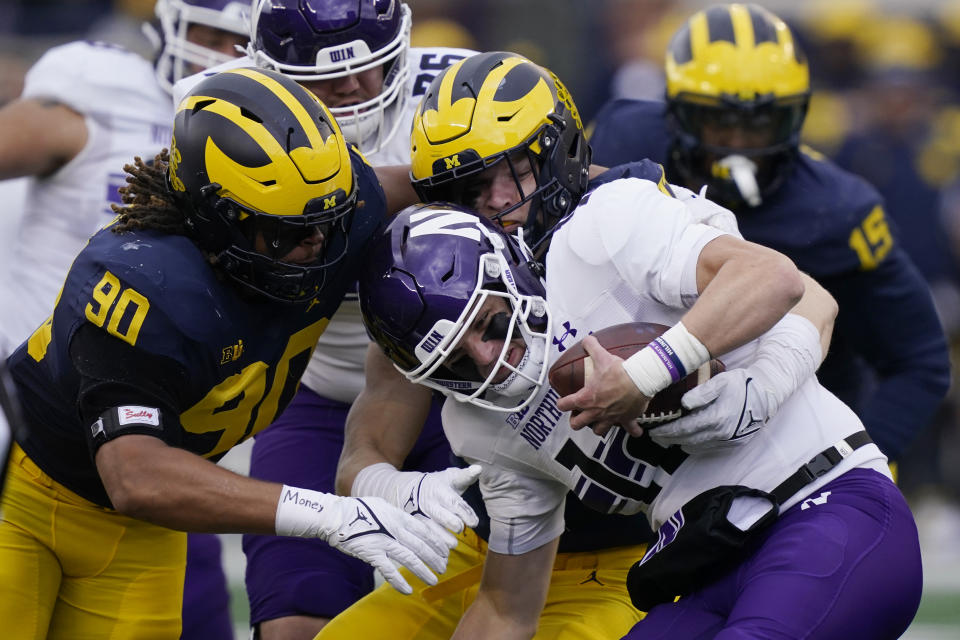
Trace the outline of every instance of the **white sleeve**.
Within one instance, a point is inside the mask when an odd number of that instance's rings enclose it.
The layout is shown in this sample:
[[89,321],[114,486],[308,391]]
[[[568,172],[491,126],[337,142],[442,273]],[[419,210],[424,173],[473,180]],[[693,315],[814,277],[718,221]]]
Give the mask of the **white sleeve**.
[[564,507],[567,488],[557,481],[523,475],[497,466],[483,465],[480,481],[480,487],[490,520],[489,548],[497,553],[508,555],[519,555],[535,549],[560,536],[564,528]]
[[696,266],[702,246],[724,233],[719,229],[696,222],[685,202],[661,192],[653,182],[639,179],[621,179],[604,185],[595,190],[570,220],[570,248],[580,259],[589,264],[612,263],[621,278],[638,293],[643,293],[670,307],[690,307],[698,294],[696,284]]
[[113,45],[82,41],[51,48],[33,65],[25,77],[23,97],[54,99],[78,112],[89,116],[140,120],[151,117],[156,113],[169,114],[167,104],[156,104],[164,94],[156,85],[151,64],[140,55]]

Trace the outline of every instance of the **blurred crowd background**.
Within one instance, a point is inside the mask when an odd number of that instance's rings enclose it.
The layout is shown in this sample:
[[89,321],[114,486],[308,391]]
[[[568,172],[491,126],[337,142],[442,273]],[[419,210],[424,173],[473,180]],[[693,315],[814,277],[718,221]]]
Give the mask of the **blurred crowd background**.
[[[899,228],[901,241],[926,277],[956,354],[960,356],[960,27],[960,0],[759,0],[783,18],[798,32],[810,60],[814,94],[803,135],[806,143],[870,180],[886,197],[888,214]],[[663,95],[662,58],[670,34],[695,10],[709,2],[665,0],[406,0],[413,10],[413,44],[458,46],[519,52],[553,69],[568,85],[587,123],[605,101],[616,95],[658,99]],[[0,0],[0,105],[20,94],[24,72],[49,46],[80,38],[116,42],[150,57],[152,45],[140,26],[153,18],[154,0]],[[960,539],[960,395],[955,384],[934,423],[899,464],[899,482],[918,515],[932,519],[924,534],[952,549],[951,540]],[[909,326],[889,340],[910,340]]]

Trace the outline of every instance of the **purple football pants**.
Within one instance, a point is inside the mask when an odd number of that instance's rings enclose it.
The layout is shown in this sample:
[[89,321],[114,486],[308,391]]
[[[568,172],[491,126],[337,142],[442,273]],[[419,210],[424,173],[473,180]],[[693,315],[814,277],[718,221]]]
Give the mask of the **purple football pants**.
[[[246,585],[250,603],[250,620],[252,625],[280,617],[303,615],[331,618],[374,588],[373,569],[364,562],[339,552],[320,540],[271,536],[243,535],[243,549],[247,559]],[[319,491],[334,492],[335,471],[344,442],[344,424],[350,405],[323,398],[302,385],[290,405],[274,423],[256,436],[252,452],[250,476]],[[434,402],[428,421],[412,452],[405,462],[404,468],[425,471],[441,470],[452,464],[451,452],[442,430],[439,412],[440,402]]]
[[819,493],[786,511],[765,535],[763,544],[737,568],[710,585],[678,601],[656,606],[622,640],[760,639],[873,640],[899,638],[911,622],[919,606],[922,587],[922,570],[917,528],[902,494],[890,480],[875,471],[856,468],[824,486]]
[[181,640],[233,640],[233,628],[229,605],[229,596],[221,561],[221,542],[215,534],[201,534],[189,533],[187,539],[187,555],[182,614],[182,627]]

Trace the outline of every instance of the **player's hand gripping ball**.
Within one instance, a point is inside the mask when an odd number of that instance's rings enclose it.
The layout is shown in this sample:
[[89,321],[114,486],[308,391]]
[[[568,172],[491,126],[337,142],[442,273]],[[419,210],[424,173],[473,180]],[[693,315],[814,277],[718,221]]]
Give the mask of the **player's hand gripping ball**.
[[[725,370],[723,363],[715,358],[655,395],[644,412],[638,419],[639,424],[652,426],[675,419],[687,412],[680,403],[684,393]],[[625,360],[666,331],[669,327],[655,323],[633,322],[608,327],[592,334],[607,351]],[[580,341],[566,350],[550,368],[548,376],[550,384],[561,397],[574,393],[583,387],[592,372],[592,363]]]

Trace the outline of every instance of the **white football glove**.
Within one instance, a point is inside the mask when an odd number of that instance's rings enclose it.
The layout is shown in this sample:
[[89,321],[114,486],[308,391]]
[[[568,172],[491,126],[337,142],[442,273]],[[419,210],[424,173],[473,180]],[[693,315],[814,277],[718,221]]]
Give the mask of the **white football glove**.
[[379,496],[408,513],[432,519],[450,531],[458,533],[466,527],[476,527],[480,518],[460,495],[479,478],[481,468],[478,464],[465,468],[452,467],[432,473],[398,471],[393,465],[385,462],[368,466],[361,470],[356,477],[351,491],[352,495],[368,495]]
[[689,452],[708,449],[730,444],[747,439],[758,431],[770,417],[768,395],[762,387],[763,381],[757,379],[757,373],[748,368],[724,371],[685,393],[681,400],[681,405],[691,413],[653,428],[648,427],[652,439],[662,446],[681,445]]
[[652,439],[663,446],[680,445],[689,453],[742,443],[758,432],[777,412],[783,401],[813,376],[822,359],[819,333],[809,320],[796,314],[788,314],[760,337],[754,361],[748,367],[724,371],[684,394],[680,403],[691,413],[649,430]]
[[360,559],[376,568],[393,587],[405,594],[411,594],[413,590],[397,568],[403,565],[430,586],[439,581],[430,569],[440,574],[445,571],[450,549],[456,546],[456,538],[431,521],[412,517],[379,497],[354,498],[338,496],[284,485],[278,505],[276,520],[277,535],[320,538],[342,552]]

